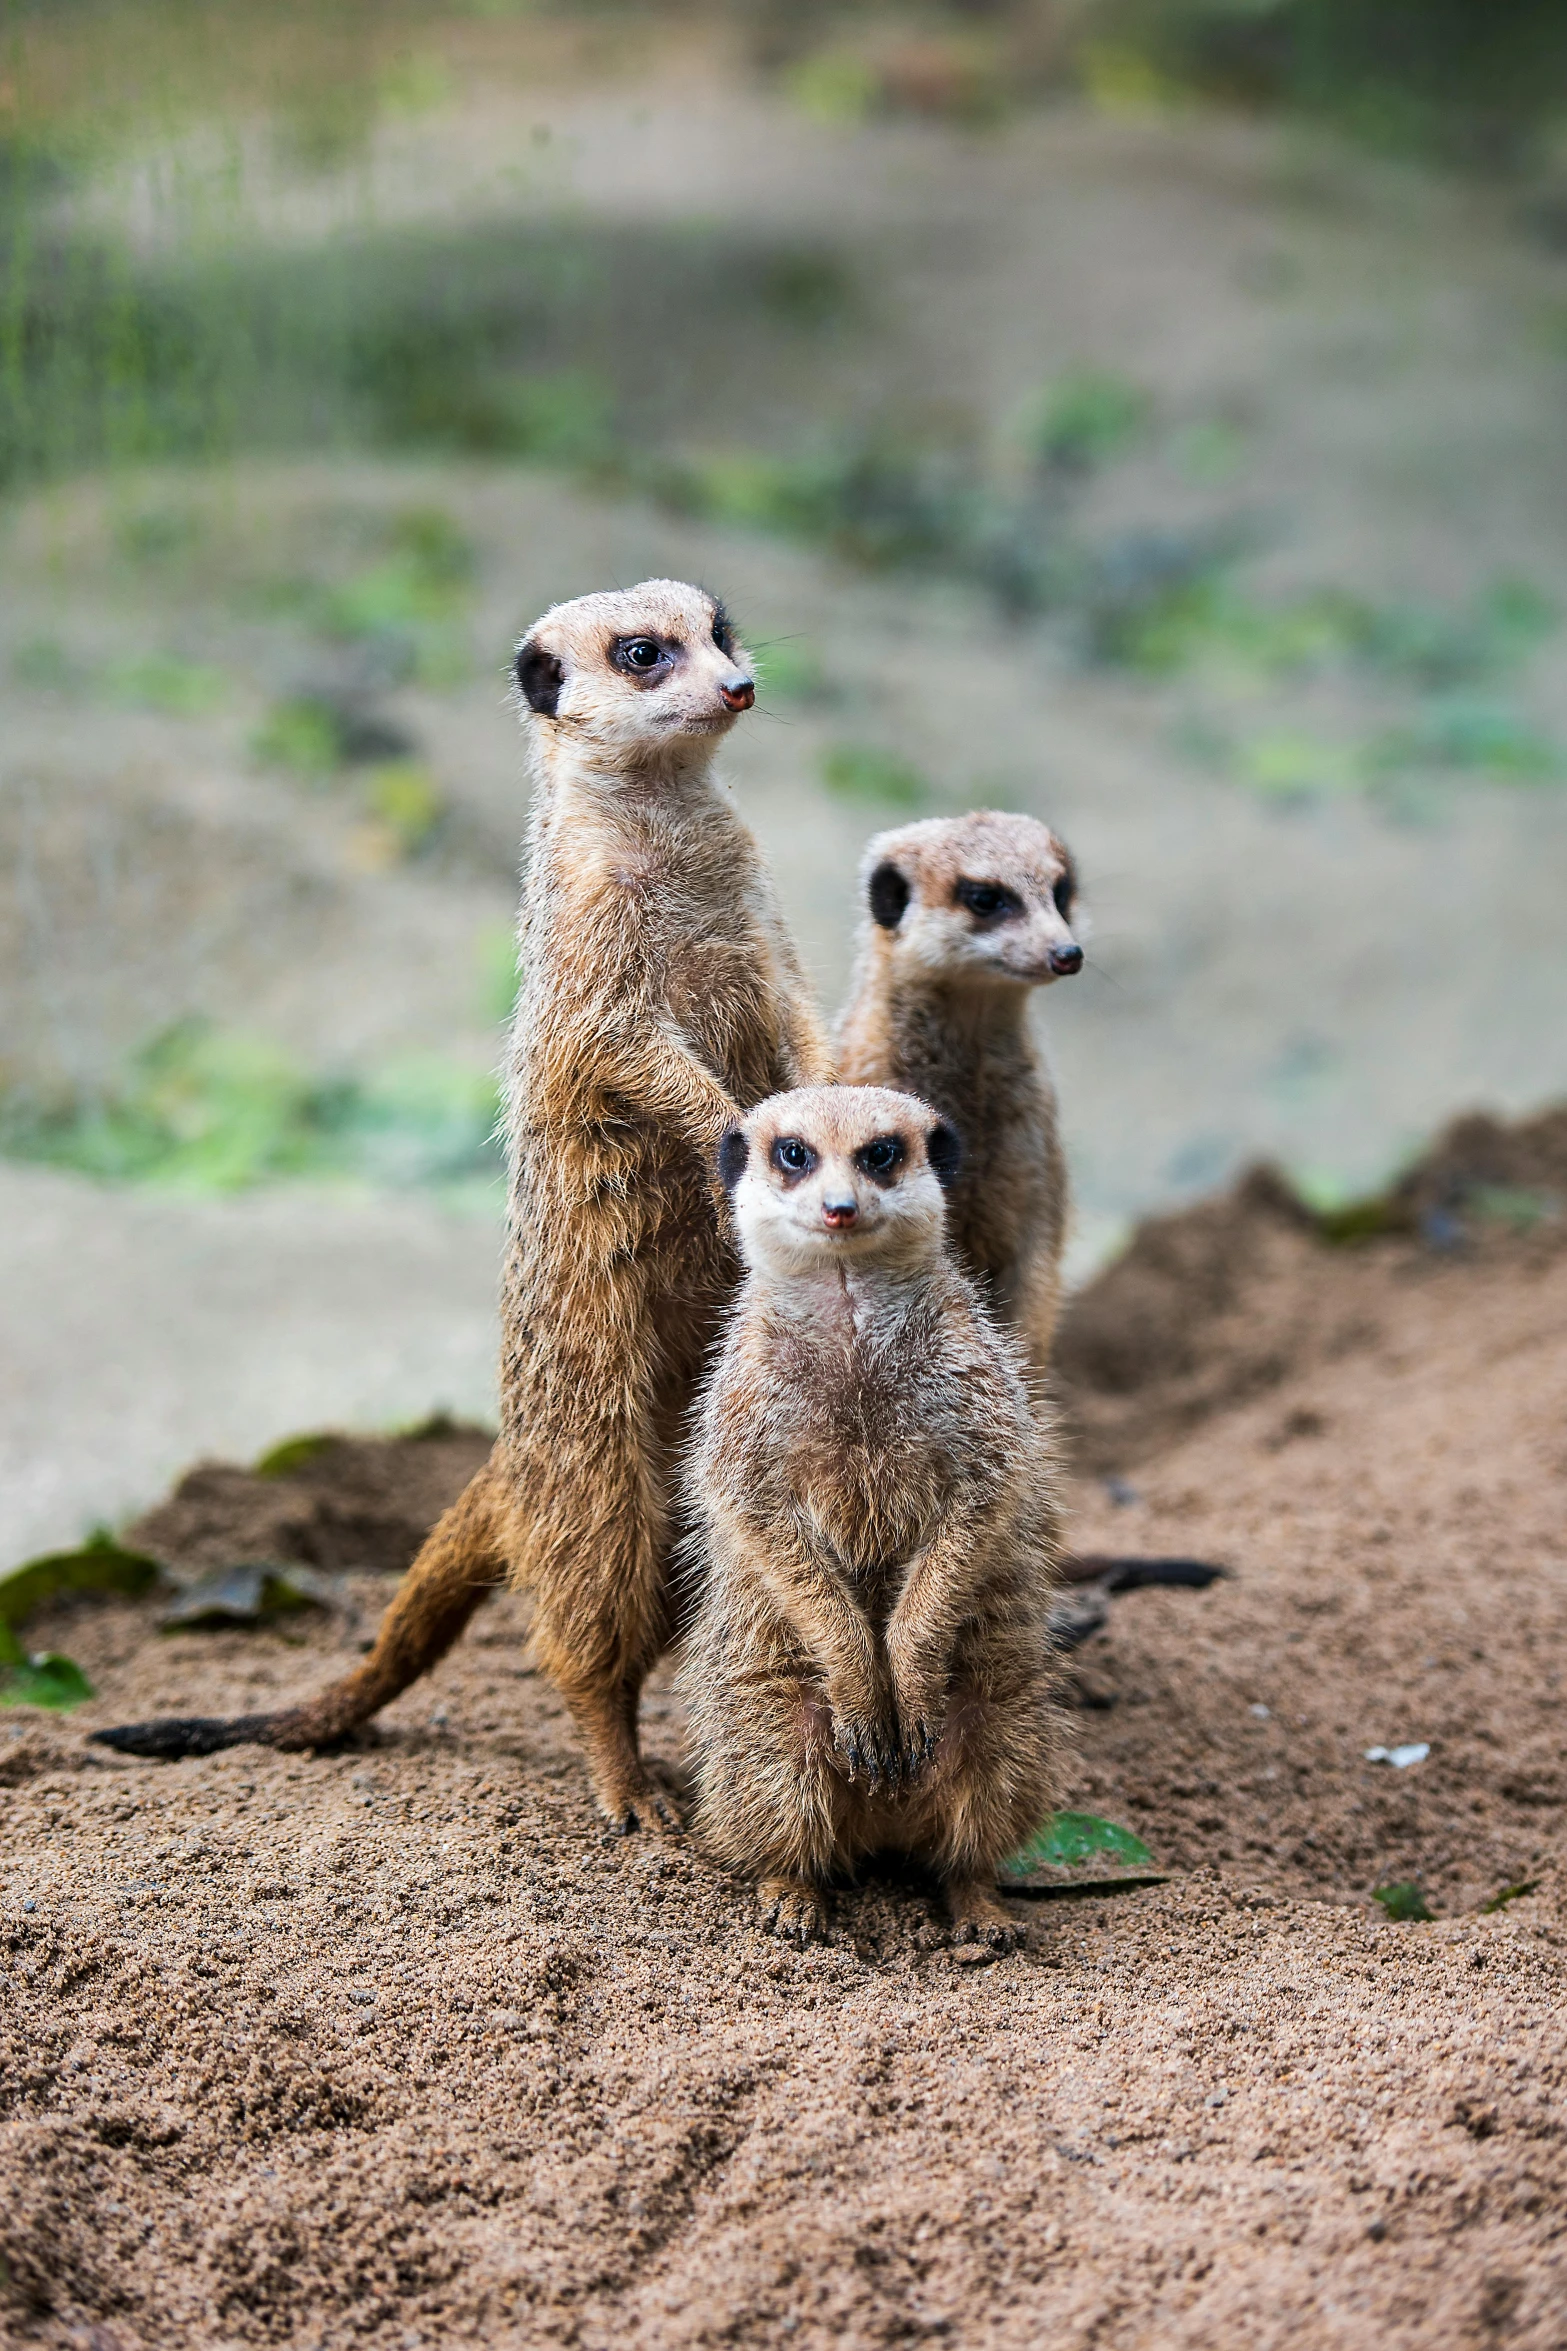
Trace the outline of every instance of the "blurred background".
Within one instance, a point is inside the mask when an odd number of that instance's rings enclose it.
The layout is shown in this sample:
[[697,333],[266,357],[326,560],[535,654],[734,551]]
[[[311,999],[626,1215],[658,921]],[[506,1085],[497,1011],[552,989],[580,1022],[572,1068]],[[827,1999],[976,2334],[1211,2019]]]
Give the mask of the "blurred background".
[[728,758],[827,1004],[845,986],[860,844],[883,823],[989,802],[1045,815],[1074,847],[1093,921],[1087,970],[1040,1004],[1076,1170],[1076,1275],[1108,1257],[1136,1219],[1271,1157],[1324,1206],[1375,1188],[1454,1110],[1521,1109],[1567,1092],[1567,20],[1558,0],[972,0],[945,8],[803,1],[5,0],[0,48],[0,1560],[141,1505],[200,1450],[250,1456],[294,1428],[492,1411],[499,1174],[491,1136],[525,787],[505,668],[513,638],[550,601],[660,571],[721,587],[759,658],[762,694]]

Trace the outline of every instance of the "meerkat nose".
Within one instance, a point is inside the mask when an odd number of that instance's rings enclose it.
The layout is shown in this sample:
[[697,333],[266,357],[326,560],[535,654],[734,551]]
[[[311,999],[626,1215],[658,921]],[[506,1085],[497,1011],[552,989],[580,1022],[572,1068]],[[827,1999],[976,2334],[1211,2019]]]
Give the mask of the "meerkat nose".
[[736,712],[748,709],[753,705],[755,698],[755,688],[752,679],[742,677],[721,684],[719,688],[720,697],[726,708]]
[[1048,952],[1047,961],[1051,972],[1058,976],[1067,976],[1077,972],[1083,964],[1083,950],[1076,943],[1051,948]]
[[848,1229],[858,1221],[858,1203],[852,1198],[824,1199],[822,1210],[824,1221],[830,1229]]

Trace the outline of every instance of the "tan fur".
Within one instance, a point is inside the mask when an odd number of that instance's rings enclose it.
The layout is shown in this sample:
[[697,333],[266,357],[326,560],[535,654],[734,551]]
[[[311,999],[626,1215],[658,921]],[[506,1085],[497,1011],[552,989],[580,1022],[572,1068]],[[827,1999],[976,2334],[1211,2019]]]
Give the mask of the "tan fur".
[[[944,1132],[929,1105],[883,1089],[818,1088],[788,1094],[753,1111],[726,1165],[747,1272],[703,1403],[689,1476],[695,1609],[681,1671],[697,1762],[700,1829],[722,1857],[759,1878],[764,1911],[778,1931],[801,1937],[823,1931],[825,1884],[871,1850],[897,1849],[927,1861],[944,1880],[957,1932],[1007,1942],[1018,1930],[994,1893],[996,1866],[1049,1812],[1056,1740],[1047,1620],[1058,1526],[1047,1435],[1031,1402],[1017,1345],[1000,1331],[946,1250],[938,1165]],[[889,1136],[902,1147],[902,1165],[880,1181],[855,1154]],[[802,1142],[817,1164],[798,1177],[773,1160]]]
[[[491,1463],[431,1535],[387,1613],[367,1664],[311,1703],[240,1732],[296,1749],[337,1739],[425,1671],[455,1639],[487,1586],[505,1578],[533,1595],[535,1646],[576,1716],[600,1806],[623,1827],[668,1815],[637,1752],[640,1684],[670,1637],[676,1458],[701,1374],[739,1271],[712,1166],[718,1136],[751,1104],[792,1084],[828,1075],[829,1056],[757,848],[711,769],[716,743],[752,696],[748,667],[714,601],[699,588],[659,580],[554,607],[518,648],[518,678],[533,707],[534,801],[519,935],[522,982],[508,1064],[509,1231],[503,1293],[502,1428]],[[643,681],[616,666],[616,647],[644,637],[672,653],[668,674]],[[205,1745],[142,1745],[142,1752],[206,1752],[225,1725],[196,1725]]]
[[[1048,957],[1078,949],[1071,923],[1073,873],[1069,853],[1047,826],[1026,816],[979,811],[961,818],[927,820],[876,836],[868,845],[861,866],[862,917],[857,968],[838,1032],[838,1074],[843,1083],[900,1087],[934,1104],[958,1131],[965,1150],[962,1168],[949,1200],[949,1233],[959,1257],[983,1282],[990,1303],[1022,1336],[1034,1373],[1045,1372],[1059,1307],[1068,1192],[1053,1084],[1028,1031],[1029,992],[1055,978]],[[1017,907],[983,921],[953,899],[960,882],[1000,884]],[[908,906],[894,926],[877,920],[871,908],[874,878],[890,867],[907,884]]]

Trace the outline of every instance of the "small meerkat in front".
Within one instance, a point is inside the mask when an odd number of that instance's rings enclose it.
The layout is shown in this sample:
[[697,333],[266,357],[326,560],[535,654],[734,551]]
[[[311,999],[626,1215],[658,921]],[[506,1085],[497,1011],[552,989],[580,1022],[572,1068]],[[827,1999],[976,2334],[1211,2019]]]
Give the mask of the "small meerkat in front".
[[724,1139],[720,1160],[747,1269],[701,1409],[689,1477],[693,1582],[699,1593],[680,1671],[695,1747],[699,1827],[724,1859],[757,1875],[769,1923],[802,1939],[824,1931],[826,1882],[872,1850],[899,1850],[930,1863],[944,1882],[957,1934],[1006,1944],[1021,1932],[996,1895],[996,1867],[1049,1812],[1056,1739],[1048,1616],[1058,1527],[1047,1435],[1032,1405],[1016,1343],[1000,1331],[945,1248],[943,1190],[955,1171],[956,1139],[930,1106],[901,1092],[826,1086],[766,1101]]
[[1027,1028],[1030,991],[1081,969],[1083,952],[1072,928],[1077,879],[1069,850],[1045,824],[1026,816],[980,811],[959,818],[923,820],[873,838],[860,866],[864,922],[851,995],[838,1026],[838,1074],[843,1083],[900,1087],[934,1104],[963,1138],[963,1166],[949,1197],[949,1235],[960,1259],[985,1284],[988,1301],[1022,1336],[1034,1373],[1044,1374],[1059,1310],[1068,1190],[1055,1090]]
[[754,696],[748,662],[721,604],[696,586],[653,580],[554,606],[530,630],[516,653],[516,678],[530,717],[536,785],[519,934],[522,978],[510,1047],[506,1128],[510,1190],[502,1311],[501,1432],[491,1461],[432,1532],[387,1613],[366,1663],[311,1701],[274,1716],[154,1723],[96,1735],[125,1751],[171,1757],[251,1741],[295,1750],[330,1744],[373,1714],[446,1652],[489,1587],[505,1579],[534,1596],[534,1647],[566,1696],[584,1742],[597,1802],[616,1825],[654,1824],[668,1812],[638,1753],[640,1685],[672,1633],[676,1466],[688,1416],[739,1270],[713,1165],[720,1135],[763,1096],[829,1075],[830,1058],[757,846],[712,771],[716,746]]

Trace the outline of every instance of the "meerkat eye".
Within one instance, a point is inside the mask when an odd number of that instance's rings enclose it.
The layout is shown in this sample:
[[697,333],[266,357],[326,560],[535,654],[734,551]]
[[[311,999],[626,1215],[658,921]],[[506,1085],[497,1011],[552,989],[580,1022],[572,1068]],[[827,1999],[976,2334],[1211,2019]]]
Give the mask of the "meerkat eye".
[[888,1185],[904,1164],[907,1156],[906,1146],[897,1135],[886,1135],[875,1138],[854,1153],[856,1167],[879,1185]]
[[713,642],[718,650],[731,660],[735,658],[736,637],[733,624],[722,602],[715,606],[711,633]]
[[817,1164],[817,1153],[799,1137],[783,1136],[774,1141],[769,1155],[773,1166],[788,1182],[798,1182],[810,1173]]
[[1076,893],[1075,878],[1069,869],[1054,884],[1052,895],[1055,908],[1063,921],[1069,921]]
[[667,658],[663,647],[653,637],[637,636],[619,640],[614,649],[614,664],[624,672],[640,677],[646,677],[659,667]]
[[954,889],[954,901],[980,919],[993,919],[1005,913],[1021,912],[1021,902],[1012,891],[997,883],[962,879]]

